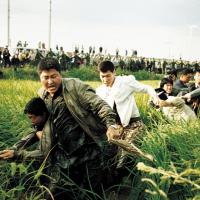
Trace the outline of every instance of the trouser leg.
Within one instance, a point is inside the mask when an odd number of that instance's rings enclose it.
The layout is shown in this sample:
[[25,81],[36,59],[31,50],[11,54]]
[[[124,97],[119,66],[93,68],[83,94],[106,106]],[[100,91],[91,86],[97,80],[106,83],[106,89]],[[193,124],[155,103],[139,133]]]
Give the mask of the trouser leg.
[[[131,122],[127,127],[126,126],[123,130],[121,139],[122,139],[131,144],[138,145],[144,129],[144,125],[142,121]],[[118,161],[117,168],[121,168],[125,166],[124,165],[130,161],[130,159],[128,159],[128,154],[125,150],[121,149],[120,148],[118,155]]]

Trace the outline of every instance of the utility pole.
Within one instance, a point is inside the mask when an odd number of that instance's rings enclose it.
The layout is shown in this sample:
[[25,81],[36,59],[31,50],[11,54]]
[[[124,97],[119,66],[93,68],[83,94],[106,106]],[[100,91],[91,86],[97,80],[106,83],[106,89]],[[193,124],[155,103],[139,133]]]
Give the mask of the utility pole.
[[48,42],[48,50],[50,50],[51,46],[51,4],[52,4],[51,0],[49,0],[49,29]]
[[7,8],[7,13],[8,11],[7,16],[8,17],[7,20],[8,20],[7,23],[7,45],[10,46],[10,0],[8,0],[7,3],[8,7]]

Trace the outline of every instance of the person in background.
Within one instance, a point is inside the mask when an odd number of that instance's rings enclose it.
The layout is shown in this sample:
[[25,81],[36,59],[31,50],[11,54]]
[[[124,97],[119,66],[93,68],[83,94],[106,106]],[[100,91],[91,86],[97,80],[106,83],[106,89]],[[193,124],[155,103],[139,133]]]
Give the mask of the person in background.
[[8,49],[8,47],[6,47],[3,51],[3,57],[4,63],[4,67],[7,67],[7,64],[10,68],[11,64],[10,57],[11,55]]
[[188,84],[193,75],[193,70],[188,68],[186,68],[180,71],[180,76],[178,80],[176,80],[173,87],[178,90],[180,91],[184,91],[188,92],[189,91],[188,86]]
[[194,110],[194,112],[198,115],[200,99],[200,69],[196,69],[194,75],[194,80],[196,80],[188,85],[189,91],[189,92],[183,95],[183,98],[187,100],[187,104],[191,106],[190,107]]
[[160,84],[160,88],[164,90],[166,92],[167,96],[176,96],[178,94],[177,91],[178,90],[174,90],[173,83],[174,82],[173,79],[172,80],[169,76],[168,78],[165,78],[161,79]]
[[173,80],[173,82],[175,82],[177,78],[177,70],[175,69],[170,69],[166,71],[166,74],[164,78],[169,78]]

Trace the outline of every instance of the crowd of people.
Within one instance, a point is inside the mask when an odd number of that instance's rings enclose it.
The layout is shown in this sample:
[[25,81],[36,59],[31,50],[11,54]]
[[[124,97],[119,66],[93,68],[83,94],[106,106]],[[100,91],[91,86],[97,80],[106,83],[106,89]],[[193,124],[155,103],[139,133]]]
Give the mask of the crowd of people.
[[52,57],[58,59],[61,66],[61,70],[65,71],[74,68],[78,68],[82,66],[98,66],[99,63],[105,60],[109,60],[114,63],[115,66],[120,68],[123,70],[136,71],[143,70],[160,74],[165,74],[167,70],[171,69],[182,70],[183,68],[187,68],[196,69],[200,67],[200,63],[197,61],[186,61],[181,58],[177,60],[173,59],[149,58],[139,56],[136,50],[132,51],[131,55],[128,55],[128,51],[126,50],[124,55],[120,55],[119,49],[117,49],[114,55],[109,54],[108,52],[101,47],[97,50],[93,47],[90,46],[88,50],[86,50],[82,47],[80,50],[77,46],[73,51],[66,51],[61,47],[56,46],[55,50],[50,49],[48,50],[46,49],[44,44],[40,44],[37,49],[28,48],[27,41],[23,46],[20,41],[19,41],[16,48],[11,52],[7,46],[4,48],[0,46],[0,67],[8,67],[12,66],[15,70],[19,67],[23,67],[26,63],[35,66],[36,66],[42,58],[48,57]]
[[[84,191],[92,190],[99,195],[103,195],[103,190],[109,187],[113,184],[117,184],[128,173],[127,166],[131,164],[126,150],[116,143],[124,142],[128,145],[136,145],[139,149],[141,139],[144,132],[144,126],[133,94],[139,92],[146,93],[150,96],[152,105],[160,109],[169,120],[187,121],[197,119],[199,107],[200,88],[200,72],[199,68],[195,67],[194,83],[189,82],[193,75],[193,70],[189,68],[176,69],[176,67],[166,71],[167,76],[162,79],[158,88],[154,89],[153,87],[138,82],[133,75],[125,76],[117,76],[115,70],[119,63],[114,62],[118,55],[107,60],[100,60],[97,64],[102,85],[95,90],[88,85],[77,79],[69,78],[62,78],[61,73],[63,69],[62,64],[53,54],[53,52],[48,52],[46,56],[40,60],[37,69],[42,87],[38,92],[39,97],[33,98],[26,106],[24,112],[30,118],[35,130],[12,147],[4,150],[0,152],[0,159],[37,159],[40,164],[45,162],[44,172],[49,176],[40,180],[47,187],[55,199],[84,199],[86,194]],[[25,150],[27,146],[39,141],[37,149],[32,151]],[[66,175],[74,184],[64,185]],[[49,193],[45,194],[46,199],[50,198]],[[74,54],[80,55],[77,49]],[[177,79],[177,69],[180,75]],[[148,68],[149,71],[154,68]],[[135,57],[131,59],[139,59]]]

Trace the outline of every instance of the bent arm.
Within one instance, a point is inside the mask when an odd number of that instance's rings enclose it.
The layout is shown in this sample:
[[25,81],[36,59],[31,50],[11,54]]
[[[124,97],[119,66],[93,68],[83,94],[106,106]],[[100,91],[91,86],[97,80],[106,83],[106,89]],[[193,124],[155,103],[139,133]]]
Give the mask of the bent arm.
[[200,96],[200,88],[196,89],[189,93],[192,99],[193,98],[199,96]]
[[36,134],[36,131],[34,131],[30,132],[27,136],[24,137],[12,146],[11,149],[17,149],[15,150],[24,149],[34,144],[39,141],[39,140]]
[[79,88],[79,93],[83,95],[80,95],[80,101],[85,109],[87,110],[91,110],[93,113],[93,114],[98,116],[107,128],[111,125],[115,124],[116,122],[115,117],[116,119],[116,114],[115,114],[110,106],[100,97],[99,97],[91,87],[85,84],[81,84]]
[[19,150],[9,149],[5,149],[7,150],[0,151],[0,159],[1,159],[5,160],[14,158],[15,159],[21,159],[19,160],[25,159],[23,160],[30,159],[39,159],[43,157],[44,157],[42,153],[39,149],[32,151],[28,151],[23,149]]
[[23,160],[33,159],[40,160],[45,158],[49,152],[51,148],[51,131],[49,119],[44,126],[43,131],[39,133],[41,133],[41,139],[39,144],[36,150],[30,151],[26,150],[25,148],[29,145],[35,140],[39,141],[38,136],[37,138],[36,132],[33,132],[31,133],[27,136],[14,145],[13,148],[1,151],[0,152],[0,159],[11,159],[11,158]]

